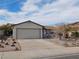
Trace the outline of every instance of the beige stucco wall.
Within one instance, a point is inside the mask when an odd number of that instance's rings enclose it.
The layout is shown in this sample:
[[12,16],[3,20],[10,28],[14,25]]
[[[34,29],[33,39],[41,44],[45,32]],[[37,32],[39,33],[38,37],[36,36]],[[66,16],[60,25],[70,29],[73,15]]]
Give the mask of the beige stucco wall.
[[14,26],[13,33],[13,38],[16,39],[16,28]]

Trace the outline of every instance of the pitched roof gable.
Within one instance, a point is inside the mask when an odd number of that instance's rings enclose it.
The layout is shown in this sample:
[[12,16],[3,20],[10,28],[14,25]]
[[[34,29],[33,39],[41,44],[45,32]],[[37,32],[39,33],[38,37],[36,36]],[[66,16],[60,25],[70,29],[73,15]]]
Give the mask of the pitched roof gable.
[[39,24],[29,20],[27,21],[16,24],[12,25],[14,26],[19,25],[25,23],[30,22],[39,26],[45,27],[44,26]]

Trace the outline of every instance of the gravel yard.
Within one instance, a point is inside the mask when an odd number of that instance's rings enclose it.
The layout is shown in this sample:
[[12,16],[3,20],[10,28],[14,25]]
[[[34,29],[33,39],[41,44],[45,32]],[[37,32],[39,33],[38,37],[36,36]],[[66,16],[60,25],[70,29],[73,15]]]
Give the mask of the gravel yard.
[[0,39],[0,52],[6,52],[13,51],[17,51],[21,49],[19,42],[17,40],[10,38],[9,38],[6,40],[1,41]]

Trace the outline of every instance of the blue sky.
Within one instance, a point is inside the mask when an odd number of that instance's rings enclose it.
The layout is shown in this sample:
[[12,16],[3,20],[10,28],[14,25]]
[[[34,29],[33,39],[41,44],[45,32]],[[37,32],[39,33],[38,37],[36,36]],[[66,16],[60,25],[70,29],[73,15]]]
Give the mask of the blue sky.
[[43,25],[53,25],[59,23],[70,23],[79,21],[79,0],[1,0],[0,3],[0,24],[11,23],[17,23],[27,21],[27,20],[31,20],[35,22],[39,23]]

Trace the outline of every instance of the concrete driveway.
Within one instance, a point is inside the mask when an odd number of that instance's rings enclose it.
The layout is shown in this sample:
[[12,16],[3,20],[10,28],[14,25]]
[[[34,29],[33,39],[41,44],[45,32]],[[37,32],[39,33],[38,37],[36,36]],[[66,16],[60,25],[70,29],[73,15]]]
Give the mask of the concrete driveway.
[[[19,40],[22,49],[21,51],[13,51],[13,52],[2,52],[0,53],[0,59],[47,59],[48,58],[49,59],[51,57],[63,56],[63,55],[65,56],[66,55],[76,54],[77,53],[78,54],[79,53],[79,48],[77,47],[66,48],[66,47],[63,47],[58,45],[51,42],[50,42],[46,40],[43,40],[43,39],[27,39],[27,40]],[[48,57],[49,57],[49,58]]]
[[39,50],[45,49],[49,49],[60,48],[64,46],[57,45],[53,43],[48,41],[45,39],[30,39],[28,40],[19,40],[20,43],[22,48],[22,51],[30,50],[34,50],[41,49]]

